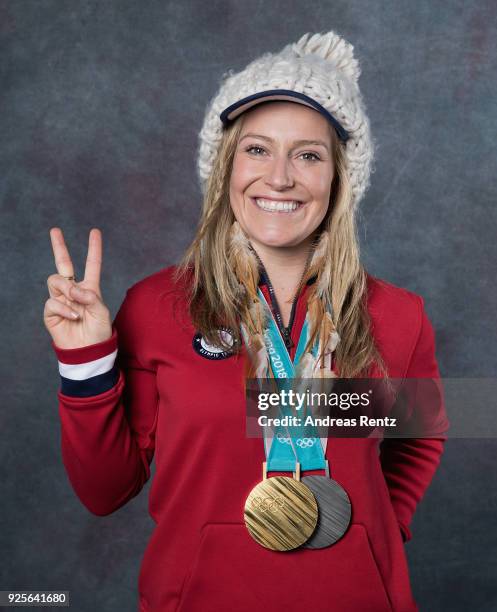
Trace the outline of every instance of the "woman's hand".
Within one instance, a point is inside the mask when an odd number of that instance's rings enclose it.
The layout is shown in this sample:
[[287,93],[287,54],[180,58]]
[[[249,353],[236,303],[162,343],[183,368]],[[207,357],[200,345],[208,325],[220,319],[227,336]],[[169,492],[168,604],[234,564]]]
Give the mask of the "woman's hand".
[[102,259],[102,239],[100,230],[94,227],[90,232],[84,279],[78,283],[65,277],[74,275],[74,268],[60,228],[55,227],[50,229],[50,235],[57,273],[49,276],[47,282],[50,298],[45,302],[44,323],[56,346],[66,349],[78,348],[108,340],[112,334],[112,324],[109,310],[103,302],[99,285]]

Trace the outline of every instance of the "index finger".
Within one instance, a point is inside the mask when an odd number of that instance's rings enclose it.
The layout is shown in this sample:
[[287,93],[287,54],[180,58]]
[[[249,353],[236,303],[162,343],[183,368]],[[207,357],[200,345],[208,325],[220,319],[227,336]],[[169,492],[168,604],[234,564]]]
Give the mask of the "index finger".
[[74,268],[67,248],[64,239],[61,228],[56,227],[50,229],[50,236],[57,272],[63,276],[74,276]]
[[99,288],[102,259],[102,238],[100,230],[97,227],[90,230],[89,239],[89,244],[85,270],[84,279],[90,286],[96,290]]

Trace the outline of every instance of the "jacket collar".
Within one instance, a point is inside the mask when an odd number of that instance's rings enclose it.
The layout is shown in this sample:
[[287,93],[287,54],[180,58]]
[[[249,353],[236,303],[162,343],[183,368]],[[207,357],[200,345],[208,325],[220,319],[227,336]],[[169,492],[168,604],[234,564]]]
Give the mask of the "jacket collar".
[[[268,286],[270,283],[268,275],[262,261],[254,250],[258,262],[259,280],[259,286],[264,286],[262,285]],[[311,285],[316,282],[317,278],[317,274],[311,277],[307,280],[306,285]]]

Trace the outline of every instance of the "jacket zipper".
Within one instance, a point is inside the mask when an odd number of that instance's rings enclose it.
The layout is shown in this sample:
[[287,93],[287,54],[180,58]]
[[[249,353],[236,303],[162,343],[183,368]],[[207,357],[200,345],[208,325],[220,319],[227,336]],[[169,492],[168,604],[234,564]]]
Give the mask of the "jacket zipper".
[[263,273],[269,292],[273,309],[278,326],[288,350],[293,347],[294,343],[291,337],[291,331],[294,321],[298,292],[295,295],[293,299],[289,323],[287,327],[284,326],[280,309],[277,302],[273,287],[265,271]]
[[[262,275],[267,285],[271,300],[273,311],[277,324],[286,346],[288,350],[293,347],[294,343],[291,337],[291,332],[294,321],[296,310],[296,306],[299,295],[299,291],[298,288],[293,299],[289,323],[287,327],[284,327],[281,313],[275,294],[274,289],[263,264],[256,252],[254,250],[260,266]],[[299,288],[307,268],[307,264],[299,282],[298,286]]]

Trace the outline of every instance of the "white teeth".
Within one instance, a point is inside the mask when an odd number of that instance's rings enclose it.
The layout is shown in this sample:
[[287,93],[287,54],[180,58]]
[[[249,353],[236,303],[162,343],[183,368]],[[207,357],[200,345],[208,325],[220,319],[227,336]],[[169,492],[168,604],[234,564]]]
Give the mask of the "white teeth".
[[299,203],[296,201],[276,201],[257,198],[255,201],[259,207],[264,210],[271,211],[276,211],[291,212],[295,210],[299,207]]

